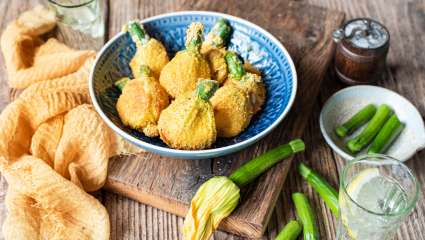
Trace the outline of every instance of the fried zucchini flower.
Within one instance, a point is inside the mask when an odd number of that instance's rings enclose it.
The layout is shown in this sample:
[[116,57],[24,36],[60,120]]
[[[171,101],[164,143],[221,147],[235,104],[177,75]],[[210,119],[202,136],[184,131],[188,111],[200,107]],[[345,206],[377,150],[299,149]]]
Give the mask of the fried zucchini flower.
[[229,75],[228,79],[225,84],[233,84],[238,87],[244,90],[248,95],[253,106],[254,114],[261,110],[263,103],[264,105],[266,94],[266,89],[260,75],[250,72],[246,71],[242,62],[236,53],[230,51],[226,53],[225,57],[228,67]]
[[210,79],[211,73],[208,61],[205,58],[200,52],[200,48],[203,41],[203,34],[204,26],[200,23],[192,23],[189,27],[186,34],[186,49],[178,52],[172,60],[165,66],[161,72],[159,81],[168,93],[170,95],[175,98],[187,92],[194,90],[199,79]]
[[218,88],[218,82],[211,80],[200,80],[198,83],[195,91],[187,93],[176,98],[161,114],[158,122],[158,126],[160,137],[167,145],[173,148],[191,150],[208,148],[216,141],[216,128],[213,108],[209,100],[210,98]]
[[201,53],[205,55],[210,65],[210,68],[212,72],[212,78],[216,80],[221,84],[226,80],[228,74],[226,61],[224,57],[226,52],[225,47],[231,32],[231,28],[225,19],[219,19],[208,34],[205,40],[202,45],[201,49]]
[[227,85],[220,87],[211,99],[211,103],[214,109],[217,132],[217,136],[222,137],[231,137],[235,136],[239,134],[248,126],[253,115],[253,107],[247,94],[241,89],[232,84],[227,84]]
[[146,136],[153,137],[158,136],[157,124],[161,111],[169,105],[169,100],[168,95],[155,78],[150,75],[150,71],[148,67],[144,65],[142,65],[138,75],[140,76],[132,81],[125,78],[117,81],[115,85],[122,88],[122,93],[118,99],[116,107],[123,124],[144,133]]
[[223,176],[214,177],[203,183],[192,199],[190,208],[184,220],[183,234],[184,240],[208,240],[221,221],[225,218],[230,215],[233,210],[237,207],[240,197],[240,188],[253,181],[264,172],[282,160],[289,157],[298,152],[304,151],[305,147],[304,142],[300,139],[295,139],[286,144],[281,145],[247,162],[230,175],[229,177]]
[[135,43],[137,48],[136,52],[129,65],[135,78],[138,78],[140,72],[139,70],[142,65],[146,65],[151,69],[153,77],[158,79],[163,68],[169,61],[166,49],[161,42],[155,39],[150,37],[145,31],[142,25],[137,21],[130,21],[127,26],[125,26],[126,30],[129,32],[132,39]]

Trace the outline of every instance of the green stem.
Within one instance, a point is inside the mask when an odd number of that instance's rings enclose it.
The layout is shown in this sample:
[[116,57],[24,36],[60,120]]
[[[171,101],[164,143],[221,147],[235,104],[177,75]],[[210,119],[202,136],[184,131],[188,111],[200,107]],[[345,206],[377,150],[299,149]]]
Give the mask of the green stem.
[[128,77],[124,77],[122,78],[121,78],[114,83],[115,87],[116,86],[121,92],[125,86],[130,79]]
[[282,230],[275,239],[276,240],[296,240],[298,236],[301,232],[302,230],[302,226],[299,222],[295,220],[291,220]]
[[241,60],[238,55],[235,52],[229,51],[225,54],[225,58],[228,68],[229,72],[232,78],[233,79],[240,80],[245,74],[246,73]]
[[304,194],[300,193],[293,193],[292,196],[293,201],[296,209],[297,215],[303,226],[303,232],[304,240],[318,240],[319,238],[315,216],[315,215],[312,209],[308,200]]
[[204,28],[203,24],[198,22],[195,22],[191,24],[187,30],[186,35],[186,48],[190,50],[199,51],[200,48],[203,41],[203,36]]
[[376,106],[372,104],[369,104],[363,108],[353,116],[347,121],[340,126],[338,126],[335,130],[336,134],[340,137],[344,137],[348,134],[350,134],[360,127],[366,123],[373,117],[376,112]]
[[349,150],[353,153],[356,153],[363,149],[366,145],[370,143],[380,130],[390,116],[392,112],[391,108],[387,105],[383,104],[378,107],[378,109],[376,113],[364,130],[356,137],[348,141],[347,146]]
[[139,71],[139,76],[151,76],[151,68],[150,70],[149,66],[142,64],[141,66],[140,64]]
[[316,172],[308,167],[301,162],[298,168],[298,171],[303,178],[312,186],[315,191],[319,193],[319,194],[326,204],[331,210],[335,217],[338,217],[338,194],[337,190],[330,185],[325,179]]
[[138,42],[143,45],[147,43],[148,42],[150,37],[149,36],[145,31],[142,25],[137,21],[130,21],[127,28],[134,42]]
[[231,27],[230,27],[225,19],[222,18],[217,21],[208,34],[206,38],[206,43],[211,45],[217,48],[221,48],[224,47],[230,35],[231,31]]
[[230,175],[230,179],[240,187],[241,187],[249,183],[277,163],[284,159],[289,157],[298,152],[304,151],[305,147],[304,142],[300,139],[295,139],[288,143],[289,144],[284,144],[273,149],[251,160],[243,165]]
[[207,101],[213,96],[215,92],[218,88],[219,87],[218,82],[214,80],[205,79],[203,80],[198,81],[196,88],[196,95],[201,99],[205,101]]
[[370,154],[377,153],[384,153],[391,145],[394,141],[400,134],[405,127],[405,124],[401,123],[396,114],[393,114],[390,118],[385,124],[379,132],[377,136],[375,138],[368,150],[369,155]]

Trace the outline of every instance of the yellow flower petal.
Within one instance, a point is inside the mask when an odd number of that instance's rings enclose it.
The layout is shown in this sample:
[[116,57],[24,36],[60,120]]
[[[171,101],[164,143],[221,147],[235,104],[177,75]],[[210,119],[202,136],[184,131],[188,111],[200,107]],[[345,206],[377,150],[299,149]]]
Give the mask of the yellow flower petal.
[[230,215],[230,214],[236,207],[239,201],[240,195],[239,187],[228,178],[223,176],[217,176],[219,177],[214,177],[205,182],[198,190],[191,202],[191,206],[185,218],[183,231],[184,239],[189,240],[207,240],[218,226],[222,219]]

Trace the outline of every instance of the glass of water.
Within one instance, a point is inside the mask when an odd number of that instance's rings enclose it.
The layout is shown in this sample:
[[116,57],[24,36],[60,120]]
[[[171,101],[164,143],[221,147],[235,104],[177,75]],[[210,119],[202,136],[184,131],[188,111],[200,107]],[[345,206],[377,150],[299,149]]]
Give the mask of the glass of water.
[[55,11],[56,15],[60,22],[64,24],[69,26],[75,30],[77,30],[89,35],[95,38],[103,36],[104,32],[103,9],[103,4],[102,0],[48,0],[48,6]]
[[409,168],[399,161],[385,155],[377,154],[361,156],[348,163],[344,168],[340,177],[339,206],[340,212],[338,221],[337,240],[352,240],[356,239],[365,240],[389,240],[394,238],[398,228],[415,206],[417,202],[419,194],[419,184]]

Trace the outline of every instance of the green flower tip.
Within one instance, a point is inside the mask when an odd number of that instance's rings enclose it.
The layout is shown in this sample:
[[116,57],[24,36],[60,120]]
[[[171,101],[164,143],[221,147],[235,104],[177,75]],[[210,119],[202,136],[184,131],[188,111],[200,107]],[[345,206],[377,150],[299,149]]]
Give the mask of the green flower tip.
[[202,100],[207,101],[212,97],[218,88],[219,86],[218,82],[214,80],[207,79],[203,79],[198,81],[196,89],[196,95],[202,99]]
[[146,33],[143,26],[140,22],[139,20],[132,20],[128,22],[128,23],[123,29],[130,33],[131,37],[132,37],[133,41],[142,43],[143,44],[147,43],[149,39],[149,37]]

